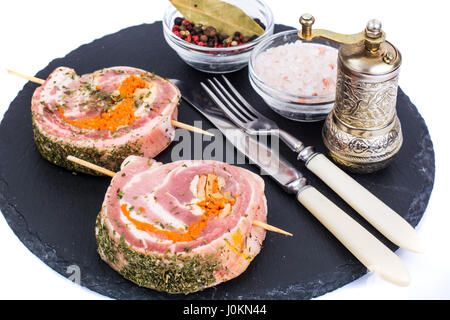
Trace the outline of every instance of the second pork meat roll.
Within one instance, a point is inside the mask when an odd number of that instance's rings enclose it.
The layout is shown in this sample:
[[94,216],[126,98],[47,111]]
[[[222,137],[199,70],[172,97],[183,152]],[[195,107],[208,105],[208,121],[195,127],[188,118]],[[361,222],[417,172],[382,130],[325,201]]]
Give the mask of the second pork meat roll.
[[221,162],[204,160],[180,161],[164,164],[141,157],[131,156],[123,162],[121,171],[115,175],[107,191],[96,225],[96,236],[100,257],[124,277],[142,286],[171,293],[189,293],[204,289],[233,278],[244,272],[252,260],[260,251],[265,235],[265,230],[251,224],[255,220],[265,222],[267,213],[266,199],[264,193],[264,183],[261,177],[247,170]]

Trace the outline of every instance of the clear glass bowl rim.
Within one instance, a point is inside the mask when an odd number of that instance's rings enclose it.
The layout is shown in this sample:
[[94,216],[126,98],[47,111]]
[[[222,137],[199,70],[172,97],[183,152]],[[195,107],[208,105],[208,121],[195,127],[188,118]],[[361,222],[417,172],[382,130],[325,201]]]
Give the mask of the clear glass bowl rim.
[[[261,36],[254,40],[238,46],[222,48],[213,48],[200,46],[190,43],[179,38],[172,32],[172,28],[167,24],[168,20],[168,16],[174,11],[178,11],[173,5],[169,5],[164,14],[163,23],[163,27],[165,32],[178,46],[188,48],[194,50],[199,53],[205,53],[211,56],[211,52],[219,53],[222,52],[231,52],[237,50],[248,49],[252,48],[264,40],[274,27],[274,23],[273,14],[270,8],[264,1],[260,0],[254,0],[260,3],[264,7],[265,17],[267,19],[267,23],[265,31]],[[247,51],[240,51],[235,54],[243,53]]]
[[[254,67],[254,63],[259,53],[263,52],[270,43],[275,39],[283,37],[287,35],[297,35],[298,30],[294,29],[295,30],[289,30],[277,33],[274,34],[260,42],[253,50],[250,57],[249,62],[249,72],[250,76],[254,78],[255,84],[259,86],[261,90],[267,93],[267,91],[271,91],[277,94],[277,98],[282,99],[287,102],[294,102],[300,104],[324,104],[332,102],[335,100],[335,93],[330,95],[314,96],[305,96],[295,95],[272,87],[263,81],[256,73]],[[299,102],[295,101],[300,99],[311,100],[313,101]],[[315,103],[313,103],[318,100],[321,100]]]

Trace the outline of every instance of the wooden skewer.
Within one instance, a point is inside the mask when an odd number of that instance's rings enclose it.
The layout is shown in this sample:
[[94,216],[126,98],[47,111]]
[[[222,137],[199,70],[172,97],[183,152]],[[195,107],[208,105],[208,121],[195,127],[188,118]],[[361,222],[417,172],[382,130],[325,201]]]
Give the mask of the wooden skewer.
[[258,226],[266,230],[275,232],[290,236],[293,236],[293,234],[278,228],[273,226],[257,220],[253,220],[252,223],[253,225]]
[[[174,127],[178,127],[189,131],[206,135],[210,136],[214,136],[215,135],[211,133],[196,127],[174,120],[170,121]],[[12,70],[6,69],[8,73],[28,80],[35,83],[42,85],[45,81],[45,80],[32,76],[29,76]]]
[[214,136],[215,135],[211,133],[203,130],[194,126],[189,125],[175,120],[171,120],[172,126],[180,128],[185,129],[189,131],[206,135],[210,136]]
[[[114,172],[86,161],[73,156],[68,156],[67,159],[68,160],[93,170],[109,176],[112,177],[116,174]],[[253,220],[252,223],[254,225],[262,228],[266,230],[275,232],[290,236],[293,236],[293,234],[273,226],[257,220]]]
[[113,178],[115,174],[116,173],[107,169],[91,163],[81,159],[77,158],[73,156],[69,155],[68,157],[67,155],[67,160],[71,161],[80,165],[109,176]]
[[37,78],[33,76],[29,76],[12,70],[6,69],[9,74],[13,74],[14,75],[28,80],[32,82],[37,83],[42,85],[45,81],[45,80]]

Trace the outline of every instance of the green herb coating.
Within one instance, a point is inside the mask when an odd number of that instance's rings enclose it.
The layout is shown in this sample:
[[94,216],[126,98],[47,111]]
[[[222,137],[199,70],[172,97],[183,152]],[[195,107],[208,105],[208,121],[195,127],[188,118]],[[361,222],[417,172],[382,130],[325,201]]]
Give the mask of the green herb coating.
[[104,175],[102,174],[67,160],[67,156],[71,155],[115,172],[120,171],[120,166],[124,159],[130,155],[143,155],[140,151],[141,147],[141,143],[128,143],[119,147],[114,146],[109,148],[100,149],[93,147],[80,147],[58,138],[47,135],[36,126],[34,114],[32,112],[32,123],[35,142],[38,150],[44,158],[54,164],[65,168],[69,170],[95,175]]
[[106,225],[101,222],[101,213],[97,216],[95,232],[99,256],[115,270],[125,278],[141,286],[173,294],[186,294],[198,291],[211,286],[216,282],[215,275],[220,269],[219,258],[210,255],[179,253],[178,254],[168,252],[164,254],[150,253],[146,254],[132,250],[121,236],[119,241],[110,236],[110,232]]

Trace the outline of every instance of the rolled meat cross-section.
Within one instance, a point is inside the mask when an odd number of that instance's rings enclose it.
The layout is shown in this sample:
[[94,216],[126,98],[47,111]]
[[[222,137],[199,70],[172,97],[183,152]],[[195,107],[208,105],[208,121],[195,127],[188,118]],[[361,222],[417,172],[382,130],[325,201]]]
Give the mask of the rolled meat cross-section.
[[261,177],[247,170],[221,162],[206,160],[180,161],[164,164],[138,156],[130,156],[123,162],[121,170],[114,176],[108,189],[100,212],[97,219],[95,231],[99,253],[102,259],[123,276],[141,286],[171,293],[189,293],[201,290],[231,279],[243,273],[256,255],[260,252],[266,231],[259,227],[252,225],[253,220],[266,222],[267,208],[264,192],[264,182]]
[[177,119],[177,107],[181,96],[178,88],[165,79],[143,70],[130,67],[111,67],[80,76],[72,69],[65,67],[59,67],[53,71],[43,84],[35,90],[32,99],[32,119],[34,136],[37,148],[44,158],[55,164],[71,170],[93,174],[97,173],[67,160],[67,155],[73,155],[116,172],[125,158],[130,155],[139,155],[151,158],[157,155],[169,145],[175,136],[175,129],[170,121]]

